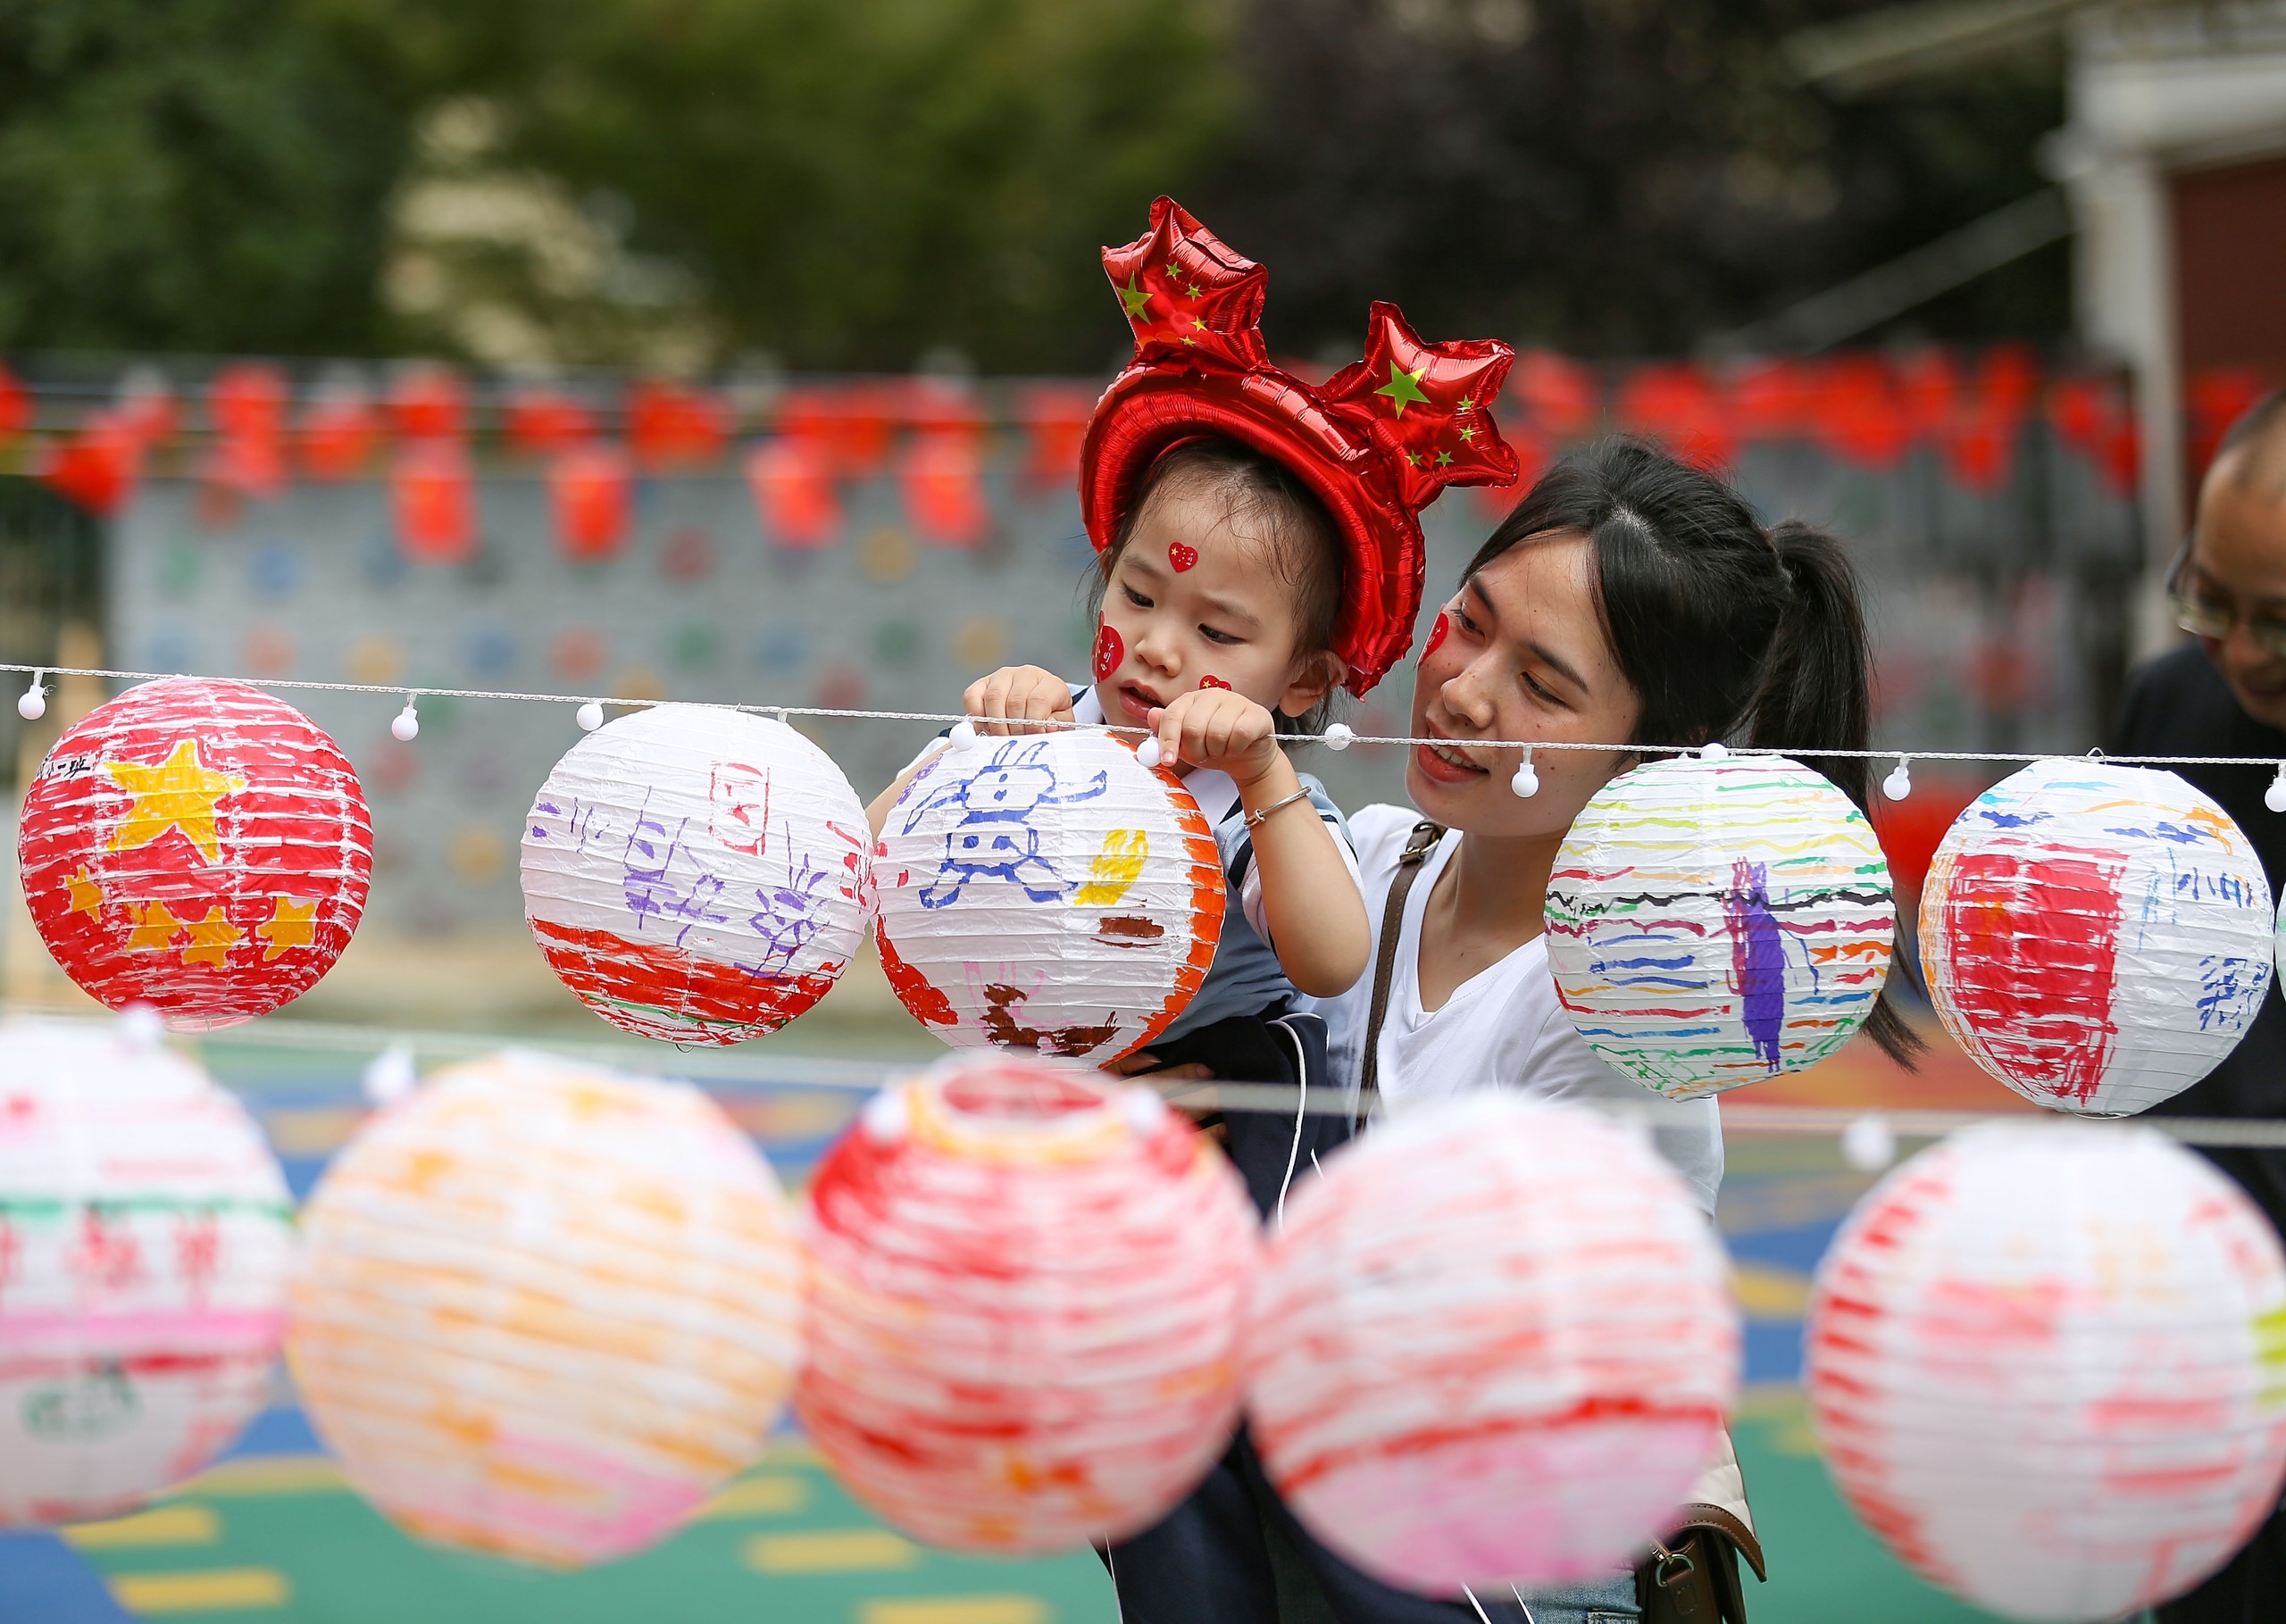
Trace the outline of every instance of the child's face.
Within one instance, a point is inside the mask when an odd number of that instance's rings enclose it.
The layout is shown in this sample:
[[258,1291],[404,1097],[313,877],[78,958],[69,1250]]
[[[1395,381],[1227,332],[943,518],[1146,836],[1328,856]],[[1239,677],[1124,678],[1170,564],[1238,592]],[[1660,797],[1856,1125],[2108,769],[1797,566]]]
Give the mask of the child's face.
[[1110,724],[1144,727],[1147,712],[1203,686],[1226,687],[1273,711],[1300,715],[1325,694],[1338,672],[1331,659],[1310,661],[1299,656],[1296,593],[1269,555],[1270,543],[1231,527],[1225,500],[1207,481],[1183,481],[1156,491],[1111,572],[1094,654],[1095,689]]

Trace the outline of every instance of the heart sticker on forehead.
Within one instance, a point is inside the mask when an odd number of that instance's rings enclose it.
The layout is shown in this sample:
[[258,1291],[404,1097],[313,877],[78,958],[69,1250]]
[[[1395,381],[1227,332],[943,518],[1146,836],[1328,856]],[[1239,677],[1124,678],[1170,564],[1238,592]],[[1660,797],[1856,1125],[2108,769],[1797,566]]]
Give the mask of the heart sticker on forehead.
[[1172,542],[1168,548],[1168,556],[1172,568],[1177,572],[1184,572],[1195,566],[1198,561],[1199,554],[1195,547],[1181,542]]
[[1093,654],[1093,672],[1098,681],[1107,679],[1123,660],[1124,650],[1122,640],[1115,629],[1107,624],[1099,621]]
[[1214,689],[1231,691],[1231,684],[1210,674],[1202,676],[1198,686],[1201,690]]

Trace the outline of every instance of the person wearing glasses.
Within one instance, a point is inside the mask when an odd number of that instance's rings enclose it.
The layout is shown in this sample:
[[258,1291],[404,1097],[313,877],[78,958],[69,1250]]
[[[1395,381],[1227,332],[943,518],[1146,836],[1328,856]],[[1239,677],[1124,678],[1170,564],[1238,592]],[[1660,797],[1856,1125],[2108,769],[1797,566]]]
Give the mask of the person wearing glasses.
[[[2173,769],[2222,805],[2250,837],[2275,894],[2286,881],[2286,814],[2269,811],[2264,796],[2286,754],[2286,389],[2258,401],[2229,429],[2202,484],[2194,523],[2167,583],[2178,624],[2198,640],[2141,667],[2131,680],[2113,746],[2120,754],[2254,757],[2244,765],[2185,765]],[[2153,1110],[2153,1114],[2286,1120],[2286,1004],[2276,983],[2240,1044],[2203,1080]],[[2286,1618],[2286,1512],[2266,1523],[2230,1564],[2198,1588],[2156,1610],[2158,1624],[2248,1624]],[[2228,1148],[2204,1152],[2244,1187],[2282,1230],[2286,1232],[2286,1151]]]

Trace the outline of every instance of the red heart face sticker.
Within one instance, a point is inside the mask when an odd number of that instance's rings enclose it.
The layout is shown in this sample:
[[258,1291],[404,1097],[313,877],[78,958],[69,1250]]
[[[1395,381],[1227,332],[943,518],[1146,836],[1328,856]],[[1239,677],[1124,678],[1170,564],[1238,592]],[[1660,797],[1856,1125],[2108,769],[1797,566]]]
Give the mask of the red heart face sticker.
[[1179,541],[1169,544],[1168,554],[1171,566],[1177,572],[1184,572],[1195,566],[1198,561],[1199,555],[1196,548]]
[[1216,689],[1232,692],[1231,684],[1212,675],[1202,676],[1198,686],[1200,689]]
[[1448,612],[1440,612],[1432,625],[1431,630],[1420,657],[1424,661],[1435,653],[1446,637],[1449,629],[1449,615]]
[[1106,623],[1099,622],[1093,654],[1093,670],[1097,681],[1106,680],[1122,662],[1124,654],[1123,643],[1116,630]]

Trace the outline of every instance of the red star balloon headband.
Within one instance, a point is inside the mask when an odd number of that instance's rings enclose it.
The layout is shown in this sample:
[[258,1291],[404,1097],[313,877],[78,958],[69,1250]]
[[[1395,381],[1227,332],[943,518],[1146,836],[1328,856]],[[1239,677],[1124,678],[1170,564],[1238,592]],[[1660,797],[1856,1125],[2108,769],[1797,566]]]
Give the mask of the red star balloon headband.
[[1103,262],[1136,336],[1135,357],[1098,402],[1081,451],[1080,504],[1096,549],[1108,547],[1144,473],[1172,446],[1206,435],[1224,435],[1287,464],[1315,491],[1335,521],[1347,548],[1343,604],[1333,641],[1352,694],[1364,695],[1408,648],[1422,589],[1425,553],[1417,514],[1448,486],[1514,482],[1519,465],[1489,412],[1514,355],[1498,340],[1424,344],[1391,304],[1372,305],[1364,357],[1316,387],[1272,364],[1259,329],[1267,271],[1231,251],[1170,197],[1153,204],[1151,231],[1123,247],[1104,249]]

